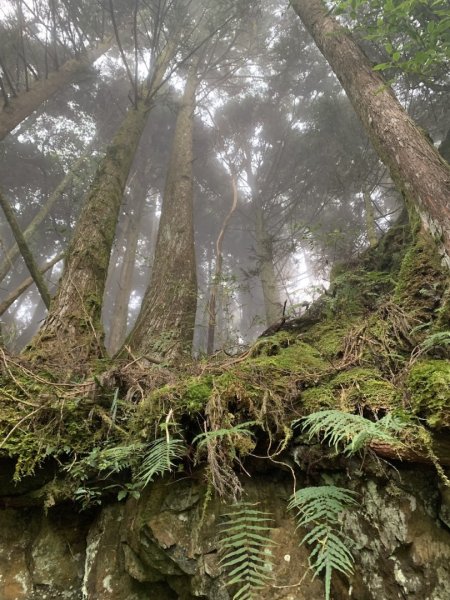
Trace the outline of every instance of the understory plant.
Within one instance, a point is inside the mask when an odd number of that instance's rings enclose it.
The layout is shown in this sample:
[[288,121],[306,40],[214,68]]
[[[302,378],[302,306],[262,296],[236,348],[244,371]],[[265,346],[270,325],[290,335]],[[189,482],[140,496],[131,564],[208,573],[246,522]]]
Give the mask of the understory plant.
[[311,567],[315,575],[324,574],[326,600],[330,600],[331,586],[331,581],[333,570],[337,570],[348,577],[353,571],[353,557],[348,547],[348,539],[342,531],[341,517],[344,511],[356,505],[355,493],[346,489],[330,485],[328,486],[309,487],[296,491],[291,498],[287,509],[297,511],[297,527],[305,527],[310,529],[300,542],[312,547],[309,559]]
[[337,410],[324,410],[315,412],[301,419],[294,421],[293,426],[298,426],[308,435],[309,439],[315,436],[320,436],[322,442],[334,447],[337,453],[342,453],[349,456],[358,452],[373,440],[378,440],[393,446],[402,445],[398,437],[405,431],[406,423],[405,419],[389,413],[377,421],[372,421],[360,415],[348,413]]
[[233,596],[233,600],[257,600],[259,593],[272,579],[271,547],[275,544],[270,538],[272,517],[269,513],[258,510],[257,505],[245,502],[238,502],[232,508],[232,512],[223,515],[229,520],[222,526],[220,545],[223,555],[220,562],[222,567],[226,572],[227,586],[236,586],[237,590]]

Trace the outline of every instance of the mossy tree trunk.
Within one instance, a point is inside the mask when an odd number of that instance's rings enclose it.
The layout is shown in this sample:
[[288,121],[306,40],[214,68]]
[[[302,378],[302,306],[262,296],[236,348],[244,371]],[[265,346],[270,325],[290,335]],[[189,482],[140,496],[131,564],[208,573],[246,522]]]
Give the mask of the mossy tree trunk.
[[112,44],[112,37],[105,42],[100,44],[95,48],[88,51],[79,59],[71,59],[59,67],[59,69],[50,73],[47,78],[39,80],[32,84],[28,90],[24,90],[8,100],[7,104],[0,112],[0,140],[4,139],[7,135],[25,119],[41,106],[41,104],[66,85],[75,80],[90,65],[106,52],[108,51]]
[[52,303],[48,316],[33,343],[33,352],[37,351],[46,360],[56,359],[60,361],[63,355],[69,361],[84,362],[94,357],[103,355],[103,332],[101,324],[101,309],[109,261],[124,189],[135,153],[149,113],[149,106],[142,102],[136,110],[131,108],[125,117],[96,173],[93,183],[84,203],[73,237],[69,245],[65,267],[57,294]]
[[440,252],[450,268],[450,171],[448,165],[406,113],[382,76],[372,68],[371,63],[346,29],[330,16],[322,0],[292,0],[292,6],[340,81],[362,122],[381,160],[385,163],[398,190],[402,193],[409,208],[418,211],[425,227],[434,235],[440,246]]
[[174,37],[164,48],[155,60],[152,78],[146,91],[146,100],[139,100],[137,106],[129,110],[124,119],[98,168],[82,208],[73,237],[69,245],[65,266],[58,291],[50,307],[49,313],[40,331],[31,344],[30,355],[44,361],[62,365],[64,369],[72,363],[78,364],[82,370],[91,360],[105,355],[104,333],[101,321],[102,304],[111,252],[124,191],[137,148],[156,94],[163,84],[165,74],[176,49],[176,41]]
[[189,69],[189,71],[177,118],[163,200],[151,280],[143,301],[140,313],[128,341],[129,346],[136,353],[162,356],[169,360],[191,351],[197,302],[197,286],[193,223],[193,135],[196,92],[199,81],[197,74],[198,60]]

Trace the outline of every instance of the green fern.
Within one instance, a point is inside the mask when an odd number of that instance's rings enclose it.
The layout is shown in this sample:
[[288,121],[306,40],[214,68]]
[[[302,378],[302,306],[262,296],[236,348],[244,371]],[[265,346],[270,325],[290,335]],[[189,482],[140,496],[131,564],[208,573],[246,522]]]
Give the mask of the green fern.
[[167,435],[157,439],[149,445],[136,476],[134,480],[144,487],[153,480],[157,475],[162,475],[167,471],[173,470],[174,466],[174,462],[177,458],[181,458],[186,453],[186,448],[183,440],[171,437]]
[[450,346],[450,331],[442,331],[430,335],[426,337],[420,345],[420,350],[425,353],[435,349],[439,349],[443,350]]
[[135,465],[142,450],[145,446],[139,442],[128,445],[102,448],[96,447],[85,457],[67,468],[71,475],[74,479],[85,480],[88,476],[89,469],[93,469],[103,472],[104,477],[108,477],[113,474],[121,472],[126,469],[131,468]]
[[399,417],[389,414],[378,421],[374,422],[361,416],[336,410],[325,410],[313,413],[302,419],[295,421],[293,425],[300,425],[304,431],[308,433],[310,439],[314,436],[321,434],[323,441],[334,447],[337,453],[343,445],[343,452],[348,455],[355,454],[374,439],[393,445],[400,445],[398,437],[405,428],[406,422]]
[[271,573],[272,566],[269,559],[271,546],[275,544],[270,538],[271,526],[271,514],[257,510],[253,504],[241,502],[235,505],[233,512],[225,515],[229,518],[229,522],[225,524],[221,532],[222,538],[219,544],[224,555],[220,562],[223,568],[228,571],[227,586],[238,585],[238,591],[233,595],[233,600],[254,600],[259,597],[258,592],[266,586],[272,578]]
[[342,512],[356,504],[354,492],[333,486],[322,486],[305,488],[296,492],[290,499],[288,510],[297,510],[297,527],[313,527],[302,539],[301,544],[305,543],[313,547],[309,560],[315,575],[324,572],[326,600],[330,600],[331,586],[331,579],[333,570],[337,570],[348,576],[353,572],[353,558],[348,546],[347,537],[342,533],[340,525],[340,517]]
[[220,439],[233,436],[234,435],[241,435],[250,437],[254,436],[253,432],[248,428],[256,424],[256,421],[248,421],[250,422],[241,423],[229,428],[224,428],[205,432],[198,435],[193,439],[193,444],[197,444],[198,449],[200,449],[206,444],[210,441],[214,439]]

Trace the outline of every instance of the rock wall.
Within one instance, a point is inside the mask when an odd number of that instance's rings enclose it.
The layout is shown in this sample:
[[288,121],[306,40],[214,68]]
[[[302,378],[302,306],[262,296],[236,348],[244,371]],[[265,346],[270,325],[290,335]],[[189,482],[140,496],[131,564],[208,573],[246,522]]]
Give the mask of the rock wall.
[[[139,499],[113,503],[89,512],[79,512],[75,506],[67,503],[45,510],[40,507],[3,508],[0,513],[0,600],[189,600],[194,599],[229,600],[233,591],[226,587],[218,550],[220,524],[229,507],[216,500],[205,501],[207,490],[200,473],[188,479],[160,481],[146,489]],[[348,581],[335,574],[333,578],[333,597],[337,600],[347,598],[357,600],[448,600],[450,587],[450,500],[448,492],[441,493],[434,473],[390,469],[388,474],[371,476],[338,472],[319,476],[339,485],[344,484],[359,492],[361,507],[344,515],[343,524],[356,560],[354,576]],[[262,600],[319,600],[324,597],[323,584],[319,579],[312,579],[308,570],[308,550],[298,545],[304,532],[296,531],[293,516],[286,511],[287,500],[292,492],[291,478],[280,469],[246,478],[245,487],[248,501],[259,502],[262,510],[272,513],[274,519],[272,537],[276,544],[272,549],[270,558],[273,579],[268,587],[254,596]],[[303,478],[299,472],[299,486]]]

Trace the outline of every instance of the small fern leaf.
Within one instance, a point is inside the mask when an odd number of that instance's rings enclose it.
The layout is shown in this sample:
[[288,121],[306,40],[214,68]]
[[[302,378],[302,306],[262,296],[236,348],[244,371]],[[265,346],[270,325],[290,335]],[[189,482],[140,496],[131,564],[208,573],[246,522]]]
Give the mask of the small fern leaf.
[[353,557],[348,547],[348,542],[340,530],[340,515],[346,510],[356,505],[355,492],[334,486],[319,486],[298,490],[290,499],[288,509],[297,511],[297,527],[311,526],[310,530],[303,538],[300,544],[306,544],[312,546],[309,561],[315,576],[324,573],[326,600],[329,600],[331,592],[331,580],[333,570],[337,570],[348,576],[353,572]]
[[224,428],[205,432],[198,435],[194,438],[193,442],[194,446],[196,444],[199,449],[209,442],[215,439],[220,439],[239,434],[245,436],[252,438],[254,436],[253,432],[248,428],[257,424],[254,420],[249,422],[241,423],[229,428]]
[[153,480],[157,476],[161,476],[167,471],[171,471],[174,466],[174,462],[177,458],[181,458],[185,453],[186,449],[183,440],[166,437],[161,437],[150,444],[138,471],[136,480],[144,487]]
[[270,524],[271,520],[269,513],[265,513],[254,508],[254,505],[247,503],[238,503],[235,511],[225,514],[229,521],[221,529],[221,536],[220,545],[223,555],[220,561],[221,566],[227,573],[226,586],[238,586],[238,590],[234,593],[233,600],[256,600],[258,593],[272,578],[270,573],[271,565],[268,559],[268,549],[275,544],[270,538],[271,528]]
[[323,410],[311,414],[299,420],[295,421],[293,425],[300,425],[310,438],[321,435],[323,442],[334,448],[337,453],[343,446],[343,452],[348,455],[352,455],[359,451],[374,439],[393,445],[400,445],[398,435],[404,430],[406,423],[397,416],[387,415],[375,423],[361,416],[336,410]]

